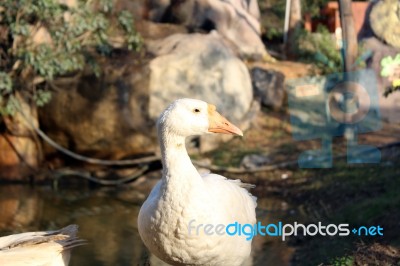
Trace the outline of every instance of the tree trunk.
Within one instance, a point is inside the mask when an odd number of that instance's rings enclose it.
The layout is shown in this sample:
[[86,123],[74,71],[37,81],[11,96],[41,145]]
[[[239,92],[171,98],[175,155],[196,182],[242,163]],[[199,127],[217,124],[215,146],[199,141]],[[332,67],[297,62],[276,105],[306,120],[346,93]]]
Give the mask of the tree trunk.
[[301,1],[299,0],[288,0],[286,1],[291,1],[290,7],[289,20],[289,27],[287,35],[287,40],[285,46],[285,50],[286,58],[291,60],[296,59],[297,53],[297,46],[298,48],[297,41],[297,36],[302,25],[301,6]]
[[355,29],[353,16],[352,11],[351,0],[339,0],[341,24],[343,34],[344,56],[344,72],[354,71],[355,69],[354,64],[356,60],[358,52],[357,35]]

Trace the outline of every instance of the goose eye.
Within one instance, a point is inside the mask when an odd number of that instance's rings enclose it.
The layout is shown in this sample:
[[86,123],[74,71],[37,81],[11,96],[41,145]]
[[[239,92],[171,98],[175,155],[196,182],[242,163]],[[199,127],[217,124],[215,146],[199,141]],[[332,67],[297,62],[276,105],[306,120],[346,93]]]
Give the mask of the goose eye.
[[196,108],[192,110],[194,111],[192,112],[196,113],[200,113],[200,109]]

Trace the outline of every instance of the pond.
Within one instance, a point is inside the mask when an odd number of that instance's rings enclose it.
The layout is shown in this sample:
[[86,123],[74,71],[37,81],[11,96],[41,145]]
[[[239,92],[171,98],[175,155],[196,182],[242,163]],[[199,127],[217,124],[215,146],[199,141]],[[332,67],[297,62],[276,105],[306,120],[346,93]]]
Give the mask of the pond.
[[[19,232],[57,229],[73,223],[79,225],[79,236],[88,241],[88,245],[79,247],[73,250],[70,266],[74,266],[139,265],[166,265],[148,252],[141,240],[137,228],[137,218],[140,207],[148,192],[130,185],[119,187],[93,187],[82,181],[69,186],[60,185],[58,189],[51,186],[5,185],[0,186],[0,236]],[[294,250],[284,242],[275,237],[262,237],[256,236],[253,241],[253,248],[252,255],[253,265],[289,265],[291,256]],[[288,222],[300,219],[297,209],[280,199],[265,197],[257,194],[258,198],[258,220],[264,224],[269,223],[275,223],[279,221]]]

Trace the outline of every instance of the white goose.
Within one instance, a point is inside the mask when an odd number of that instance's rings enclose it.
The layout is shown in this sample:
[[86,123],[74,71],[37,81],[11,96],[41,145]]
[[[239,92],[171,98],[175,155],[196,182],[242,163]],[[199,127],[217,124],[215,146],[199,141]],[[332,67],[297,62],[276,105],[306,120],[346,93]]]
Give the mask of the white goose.
[[[240,224],[255,224],[256,220],[255,210],[256,200],[247,190],[251,185],[242,183],[238,180],[229,180],[220,175],[212,174],[201,176],[191,162],[185,147],[185,138],[189,136],[204,134],[209,132],[242,135],[242,131],[228,121],[217,112],[215,106],[199,100],[189,99],[179,99],[172,103],[160,116],[157,123],[158,137],[161,148],[163,169],[162,179],[155,186],[139,211],[138,225],[139,233],[144,243],[151,252],[164,261],[173,265],[242,265],[249,257],[251,250],[251,241],[246,240],[246,236],[229,236],[228,234],[218,235],[215,227],[219,224],[227,225],[236,222]],[[213,234],[211,234],[210,225],[205,233],[206,224],[213,225]],[[219,228],[220,234],[224,230]]]
[[75,225],[70,225],[57,231],[50,231],[32,232],[10,235],[11,236],[0,237],[0,265],[5,266],[64,266],[69,264],[71,249],[86,242],[76,237],[78,227]]

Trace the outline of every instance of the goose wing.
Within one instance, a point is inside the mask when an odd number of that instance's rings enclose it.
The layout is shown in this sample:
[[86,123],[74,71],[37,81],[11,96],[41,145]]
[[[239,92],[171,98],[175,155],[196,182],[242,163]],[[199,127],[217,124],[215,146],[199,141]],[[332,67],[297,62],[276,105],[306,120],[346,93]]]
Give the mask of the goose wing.
[[70,249],[85,243],[86,242],[76,237],[77,229],[77,225],[70,225],[60,230],[54,231],[33,232],[17,234],[3,237],[0,238],[0,265],[8,266],[48,266],[59,266],[68,265],[70,256]]
[[243,224],[246,223],[252,224],[256,223],[256,218],[255,209],[257,205],[256,200],[258,199],[249,193],[248,189],[255,187],[254,185],[243,183],[238,179],[232,180],[220,175],[210,173],[203,176],[203,179],[207,189],[214,198],[217,209],[216,211],[220,213],[231,221],[227,222],[238,222]]

